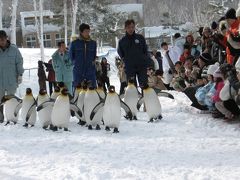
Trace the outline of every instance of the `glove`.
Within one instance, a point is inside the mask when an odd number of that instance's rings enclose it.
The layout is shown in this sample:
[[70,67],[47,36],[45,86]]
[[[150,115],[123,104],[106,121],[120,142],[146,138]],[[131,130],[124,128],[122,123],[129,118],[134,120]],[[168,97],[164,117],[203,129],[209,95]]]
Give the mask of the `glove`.
[[17,81],[18,85],[22,83],[22,76],[18,76]]

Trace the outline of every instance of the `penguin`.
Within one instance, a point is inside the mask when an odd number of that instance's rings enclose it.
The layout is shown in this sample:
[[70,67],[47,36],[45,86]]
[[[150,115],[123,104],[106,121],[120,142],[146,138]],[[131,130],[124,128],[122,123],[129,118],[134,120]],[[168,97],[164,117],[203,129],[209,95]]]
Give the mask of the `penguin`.
[[[49,127],[51,130],[51,118],[52,106],[49,106],[47,107],[41,111],[39,112],[38,113],[39,120],[40,120],[42,124],[42,128],[46,130]],[[50,100],[50,97],[48,95],[46,90],[45,89],[41,89],[39,92],[39,94],[37,98],[37,105],[39,106],[41,104]]]
[[77,85],[74,91],[74,95],[72,101],[73,103],[77,103],[78,98],[81,91],[82,91],[82,87],[80,83],[79,85]]
[[162,111],[160,102],[157,95],[155,91],[147,85],[146,84],[143,88],[143,100],[145,105],[146,111],[148,115],[150,120],[147,122],[154,122],[154,120],[161,120],[162,118]]
[[2,98],[0,106],[4,106],[4,113],[7,121],[5,125],[5,126],[12,122],[15,124],[16,124],[18,120],[18,116],[15,116],[14,113],[17,106],[22,103],[22,100],[16,96],[14,95],[6,95]]
[[88,88],[86,84],[83,84],[81,92],[79,94],[76,105],[77,105],[77,107],[82,111],[82,115],[81,119],[80,117],[78,117],[79,121],[78,124],[82,126],[83,126],[87,123],[86,122],[84,114],[84,107],[83,109],[84,105],[84,101],[85,95],[87,91]]
[[82,116],[82,112],[81,111],[75,104],[71,103],[70,102],[69,94],[67,88],[63,88],[60,95],[58,96],[56,100],[50,99],[50,100],[45,102],[38,106],[37,111],[40,111],[48,107],[49,106],[53,106],[51,116],[52,123],[53,127],[52,131],[57,131],[59,127],[64,129],[64,131],[68,131],[68,127],[70,120],[71,115],[70,114],[70,110],[72,110],[77,113],[80,117]]
[[110,128],[114,128],[113,133],[119,133],[119,128],[121,116],[121,107],[125,110],[126,114],[131,118],[132,118],[132,114],[131,110],[127,105],[127,104],[122,101],[119,96],[115,91],[115,87],[110,85],[108,89],[109,91],[104,102],[101,101],[101,102],[96,105],[91,113],[90,118],[92,120],[97,112],[103,107],[103,119],[106,131],[110,131]]
[[[137,109],[138,97],[139,97],[137,88],[136,87],[134,83],[135,82],[135,78],[130,78],[128,84],[128,85],[125,91],[124,98],[124,102],[130,107],[133,117],[134,120],[138,120],[137,119],[136,115],[138,110]],[[130,118],[126,116],[125,118],[128,119]]]
[[56,100],[59,95],[61,94],[60,89],[59,85],[58,87],[57,85],[55,88],[54,86],[54,91],[51,96],[51,99]]
[[84,116],[86,120],[89,131],[90,129],[91,131],[94,125],[96,128],[96,130],[100,130],[101,129],[100,126],[102,118],[102,114],[100,109],[92,120],[90,120],[90,116],[92,111],[94,108],[100,101],[101,100],[98,93],[97,92],[95,88],[91,87],[89,87],[85,95],[84,100]]
[[22,118],[25,122],[24,127],[33,127],[35,125],[36,119],[36,108],[37,104],[35,98],[33,97],[31,88],[26,88],[26,93],[24,97],[23,98],[22,103],[17,106],[14,113],[16,117],[20,109],[20,105],[21,107],[21,116]]

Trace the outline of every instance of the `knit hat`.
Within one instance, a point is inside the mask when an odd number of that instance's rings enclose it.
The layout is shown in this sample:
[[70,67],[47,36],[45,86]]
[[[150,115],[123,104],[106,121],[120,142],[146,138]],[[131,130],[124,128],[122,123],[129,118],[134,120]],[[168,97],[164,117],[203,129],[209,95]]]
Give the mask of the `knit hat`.
[[236,17],[240,17],[240,5],[236,12]]
[[0,30],[0,38],[6,38],[7,36],[6,32],[4,30]]
[[214,20],[211,25],[212,30],[213,29],[217,29],[218,25]]
[[207,72],[208,75],[213,75],[215,71],[219,68],[219,64],[217,63],[214,64],[209,66]]
[[213,77],[218,78],[223,78],[223,74],[221,72],[219,67],[213,74]]
[[199,58],[204,62],[207,64],[212,64],[212,61],[211,63],[212,59],[212,58],[210,54],[208,53],[202,53]]
[[225,17],[227,19],[238,19],[236,17],[236,13],[235,9],[232,8],[230,9],[226,12]]

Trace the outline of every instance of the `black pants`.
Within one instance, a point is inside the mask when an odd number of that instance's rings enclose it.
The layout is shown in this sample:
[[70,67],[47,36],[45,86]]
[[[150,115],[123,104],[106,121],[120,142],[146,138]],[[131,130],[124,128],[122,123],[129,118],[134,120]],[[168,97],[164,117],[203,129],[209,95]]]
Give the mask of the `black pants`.
[[107,92],[108,87],[110,86],[110,82],[109,77],[103,77],[102,79],[102,83],[104,91]]
[[132,68],[131,66],[131,68],[127,68],[128,70],[126,71],[127,79],[129,80],[131,78],[137,77],[138,81],[140,87],[143,87],[148,84],[147,68],[148,67],[142,66],[144,67],[139,66],[139,67]]
[[183,91],[192,102],[191,106],[192,106],[198,109],[203,110],[208,110],[207,106],[202,106],[204,105],[199,104],[195,96],[197,89],[201,86],[195,86],[193,87],[189,87],[187,88]]
[[225,108],[229,110],[232,114],[236,115],[240,115],[240,110],[238,106],[234,100],[232,99],[228,100],[223,102]]
[[127,86],[127,82],[125,81],[126,82],[121,82],[120,86],[120,90],[119,95],[121,95],[125,93],[125,89]]
[[53,92],[55,87],[56,87],[57,83],[55,82],[49,82],[49,91],[50,97]]

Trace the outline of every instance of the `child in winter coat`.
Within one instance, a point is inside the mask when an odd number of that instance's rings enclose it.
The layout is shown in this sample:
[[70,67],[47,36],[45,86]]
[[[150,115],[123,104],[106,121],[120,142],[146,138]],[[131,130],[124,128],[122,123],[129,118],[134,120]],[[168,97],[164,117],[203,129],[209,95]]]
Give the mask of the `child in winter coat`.
[[199,88],[196,93],[195,96],[199,103],[200,104],[206,106],[207,106],[208,110],[212,111],[213,109],[214,111],[214,105],[211,97],[215,94],[215,85],[213,75],[215,71],[216,71],[219,66],[218,64],[213,64],[215,65],[210,65],[207,71],[208,79],[208,83],[204,86]]
[[215,90],[216,90],[213,96],[212,95],[212,100],[215,105],[216,109],[217,110],[213,111],[212,115],[214,118],[218,118],[223,116],[224,112],[226,112],[226,108],[224,109],[222,108],[224,108],[222,100],[220,98],[220,92],[222,89],[224,85],[223,76],[219,68],[214,72],[214,74],[213,75],[215,83]]

